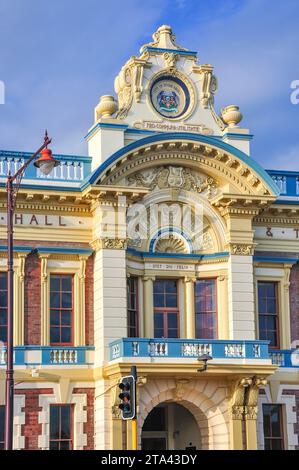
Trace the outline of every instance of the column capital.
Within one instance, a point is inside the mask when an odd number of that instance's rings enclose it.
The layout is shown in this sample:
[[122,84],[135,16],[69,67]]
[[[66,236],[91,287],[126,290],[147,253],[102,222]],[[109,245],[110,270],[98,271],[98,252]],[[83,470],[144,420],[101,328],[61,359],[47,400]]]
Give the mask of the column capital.
[[246,243],[230,243],[230,244],[229,248],[231,256],[232,255],[252,256],[253,256],[256,244]]
[[188,277],[190,276],[186,276],[183,278],[183,282],[185,283],[189,283],[190,282],[195,283],[197,280],[198,279],[194,276]]
[[102,249],[112,249],[123,250],[127,248],[127,239],[125,238],[110,238],[106,237],[104,238],[100,238],[95,240],[90,243],[91,247],[96,251],[98,251]]
[[142,277],[143,282],[152,281],[152,282],[155,281],[156,277],[154,276],[150,276],[146,275]]

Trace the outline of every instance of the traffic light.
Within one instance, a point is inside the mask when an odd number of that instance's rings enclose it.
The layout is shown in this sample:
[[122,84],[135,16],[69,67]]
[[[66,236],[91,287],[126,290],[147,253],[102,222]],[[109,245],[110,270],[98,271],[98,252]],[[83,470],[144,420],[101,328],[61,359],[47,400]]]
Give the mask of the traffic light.
[[119,406],[122,412],[122,419],[127,420],[136,418],[136,381],[133,375],[123,377],[121,382],[119,383],[119,387],[121,391],[119,395],[121,402]]

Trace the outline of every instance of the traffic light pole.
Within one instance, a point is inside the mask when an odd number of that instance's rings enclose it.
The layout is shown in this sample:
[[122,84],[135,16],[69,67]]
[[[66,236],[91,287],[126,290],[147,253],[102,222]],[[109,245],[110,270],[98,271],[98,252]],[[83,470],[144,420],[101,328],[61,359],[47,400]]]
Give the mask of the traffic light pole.
[[131,421],[132,425],[131,431],[132,429],[132,450],[137,450],[138,446],[137,427],[137,392],[136,388],[137,378],[137,370],[136,366],[132,366],[131,369],[131,374],[134,378],[134,384],[136,392],[135,394],[136,398],[135,409],[136,407],[136,412],[134,417]]

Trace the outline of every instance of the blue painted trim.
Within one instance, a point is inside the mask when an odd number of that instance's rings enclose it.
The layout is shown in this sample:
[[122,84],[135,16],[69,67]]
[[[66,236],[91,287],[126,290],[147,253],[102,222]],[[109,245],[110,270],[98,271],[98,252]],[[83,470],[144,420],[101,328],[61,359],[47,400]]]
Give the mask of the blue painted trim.
[[[35,153],[33,152],[14,151],[6,150],[0,150],[0,157],[12,157],[28,159]],[[53,152],[53,157],[59,160],[79,160],[91,162],[92,161],[92,157],[88,156],[70,155],[66,154],[54,154]]]
[[95,183],[98,178],[110,165],[114,163],[125,154],[131,151],[151,143],[175,140],[175,141],[186,140],[209,144],[226,151],[234,155],[249,166],[251,168],[265,181],[275,195],[279,196],[279,189],[270,176],[257,162],[240,150],[224,142],[209,136],[199,135],[191,133],[163,133],[144,138],[129,144],[116,152],[112,155],[95,170],[90,176],[89,181],[91,184]]
[[[290,199],[286,200],[278,199],[274,201],[273,204],[284,205],[298,205],[299,203],[299,199],[295,200],[288,200]],[[297,196],[293,196],[298,198],[299,196],[299,195]],[[286,195],[287,197],[287,194]]]
[[271,175],[286,176],[298,176],[299,178],[299,173],[298,171],[284,170],[274,170],[266,169],[265,171],[269,173]]
[[[53,184],[42,185],[38,184],[37,185],[33,184],[27,184],[23,182],[22,181],[21,188],[22,189],[33,189],[46,190],[50,190],[57,191],[57,190],[65,192],[67,191],[72,192],[82,192],[82,185],[87,178],[85,180],[81,181],[77,181],[77,183],[81,184],[81,188],[80,186],[75,187],[69,186],[70,187],[60,186],[55,186],[56,181],[65,182],[65,180],[53,180],[49,181],[48,179],[43,180]],[[0,182],[0,187],[6,187],[6,183],[4,182],[5,183]]]
[[192,51],[180,49],[157,48],[156,47],[148,46],[144,46],[140,49],[140,53],[147,52],[154,52],[163,53],[167,52],[169,53],[173,53],[185,56],[197,56],[197,52],[196,51]]
[[167,253],[162,253],[142,252],[130,247],[126,249],[128,253],[141,258],[161,258],[184,259],[191,259],[198,260],[213,259],[217,258],[222,257],[224,258],[229,257],[229,252],[222,252],[210,254],[203,255],[199,254],[189,254]]
[[[32,247],[26,246],[14,246],[14,251],[17,252],[23,252],[30,253],[33,249]],[[1,253],[3,251],[7,252],[7,246],[5,245],[1,245],[0,248]]]
[[277,258],[273,257],[260,256],[256,255],[253,258],[253,260],[259,262],[278,263],[289,263],[296,264],[298,261],[299,263],[299,257],[297,258],[278,257]]
[[122,130],[126,130],[128,127],[129,126],[125,124],[107,123],[100,122],[93,126],[90,130],[85,136],[84,139],[88,139],[91,135],[95,133],[97,129],[101,128]]
[[237,140],[252,140],[254,136],[252,135],[254,134],[243,134],[231,133],[227,133],[223,135],[223,138],[228,137]]
[[[19,252],[29,252],[29,253],[34,250],[36,250],[41,253],[54,253],[75,254],[85,254],[90,255],[94,252],[93,251],[92,249],[74,248],[68,248],[60,247],[62,248],[50,247],[38,247],[18,246],[14,246],[14,251]],[[1,245],[0,247],[0,251],[7,251],[7,246],[5,245]]]

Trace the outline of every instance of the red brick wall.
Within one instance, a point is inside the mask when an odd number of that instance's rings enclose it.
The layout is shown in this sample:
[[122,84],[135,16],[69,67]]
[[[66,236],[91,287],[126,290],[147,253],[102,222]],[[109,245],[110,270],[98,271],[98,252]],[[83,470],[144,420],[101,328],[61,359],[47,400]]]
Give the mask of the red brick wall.
[[296,446],[296,450],[299,450],[299,390],[283,390],[283,395],[295,396],[296,403],[293,409],[293,411],[295,411],[297,415],[297,420],[295,424],[294,425],[294,431],[296,435],[297,433],[298,439],[298,445]]
[[93,305],[94,297],[93,293],[94,285],[94,257],[93,255],[88,258],[86,265],[85,293],[85,327],[86,345],[94,345],[94,316]]
[[299,264],[297,264],[292,267],[291,271],[290,280],[290,309],[291,331],[291,341],[295,341],[295,340],[299,341]]
[[90,388],[73,388],[73,394],[87,394],[87,405],[84,409],[87,413],[87,421],[84,425],[84,432],[87,436],[87,444],[84,448],[84,450],[94,450],[94,389]]
[[26,259],[25,266],[24,293],[24,324],[25,344],[36,345],[40,344],[41,338],[41,263],[37,254],[29,254]]
[[25,423],[22,427],[22,434],[25,438],[25,450],[38,450],[38,437],[42,432],[42,425],[38,423],[38,413],[43,410],[39,406],[39,395],[44,394],[53,394],[53,389],[19,389],[15,391],[15,395],[25,395],[25,406],[22,410],[25,414]]

